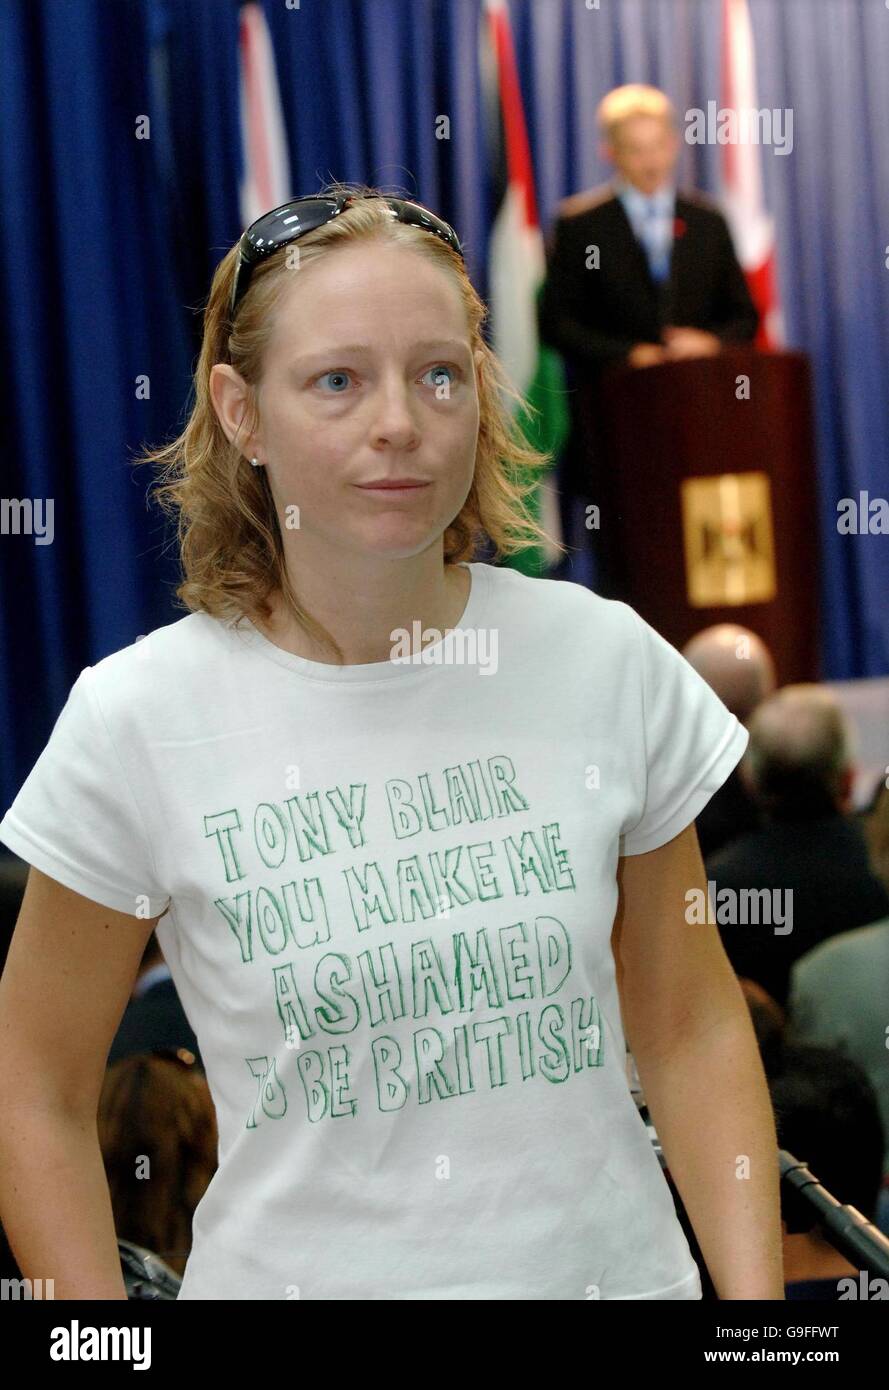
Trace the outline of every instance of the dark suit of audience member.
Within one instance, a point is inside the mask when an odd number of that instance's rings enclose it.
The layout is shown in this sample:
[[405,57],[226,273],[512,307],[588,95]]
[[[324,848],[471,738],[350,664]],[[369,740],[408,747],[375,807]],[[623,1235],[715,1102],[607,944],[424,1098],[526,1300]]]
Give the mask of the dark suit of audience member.
[[109,1065],[123,1058],[138,1054],[183,1048],[194,1054],[198,1066],[203,1070],[196,1037],[186,1017],[166,964],[162,961],[157,961],[140,975],[134,996],[128,1003],[110,1050],[108,1061]]
[[875,922],[889,915],[889,898],[884,887],[871,871],[861,824],[834,810],[816,818],[766,822],[761,829],[743,835],[706,861],[707,878],[715,884],[714,895],[723,889],[775,889],[792,892],[792,931],[788,934],[775,934],[771,926],[753,922],[719,926],[725,948],[735,972],[761,984],[783,1008],[787,1006],[790,969],[796,960],[811,948],[830,937]]
[[758,829],[762,820],[761,813],[749,793],[736,767],[696,819],[695,823],[702,857],[706,860],[740,837]]

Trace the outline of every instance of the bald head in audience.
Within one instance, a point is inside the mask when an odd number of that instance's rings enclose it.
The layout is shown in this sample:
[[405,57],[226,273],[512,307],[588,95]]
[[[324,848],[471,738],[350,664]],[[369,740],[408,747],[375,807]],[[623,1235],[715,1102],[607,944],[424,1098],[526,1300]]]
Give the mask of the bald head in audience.
[[742,763],[742,773],[755,797],[767,812],[778,818],[802,819],[849,810],[853,778],[850,729],[834,696],[827,688],[809,683],[786,686],[764,699],[749,719],[750,741]]
[[776,688],[776,677],[774,663],[767,647],[755,633],[739,625],[726,623],[704,629],[689,640],[682,653],[685,658],[711,687],[727,707],[745,725],[758,704]]

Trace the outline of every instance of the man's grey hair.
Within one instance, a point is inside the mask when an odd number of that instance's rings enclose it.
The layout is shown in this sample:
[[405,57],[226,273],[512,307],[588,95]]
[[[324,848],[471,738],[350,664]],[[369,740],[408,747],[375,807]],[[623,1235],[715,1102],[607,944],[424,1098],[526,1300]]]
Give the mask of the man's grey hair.
[[852,732],[834,695],[818,684],[798,684],[784,687],[768,697],[756,708],[749,721],[750,740],[745,757],[747,772],[757,798],[765,808],[779,814],[808,816],[837,808],[852,753]]

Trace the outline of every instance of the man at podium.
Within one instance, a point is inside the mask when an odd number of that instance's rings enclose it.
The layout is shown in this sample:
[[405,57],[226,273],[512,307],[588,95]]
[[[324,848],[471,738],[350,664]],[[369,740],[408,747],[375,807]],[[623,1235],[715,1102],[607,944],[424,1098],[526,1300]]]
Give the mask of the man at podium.
[[[722,344],[753,341],[759,319],[722,214],[711,201],[696,193],[676,190],[675,171],[681,145],[675,110],[666,95],[654,87],[633,84],[612,90],[600,103],[597,115],[603,154],[616,170],[611,184],[563,199],[547,242],[547,275],[539,303],[540,338],[563,354],[571,387],[583,380],[596,388],[605,370],[620,363],[642,368],[666,361],[718,353]],[[602,458],[602,443],[588,440],[581,454],[576,421],[561,482],[563,511],[569,511],[571,494],[589,495],[591,481],[582,477],[582,459],[592,451]],[[601,469],[595,485],[607,510],[607,469]],[[564,534],[572,535],[571,517],[562,516]],[[600,547],[600,561],[607,561],[607,547]],[[607,581],[595,586],[607,591]]]

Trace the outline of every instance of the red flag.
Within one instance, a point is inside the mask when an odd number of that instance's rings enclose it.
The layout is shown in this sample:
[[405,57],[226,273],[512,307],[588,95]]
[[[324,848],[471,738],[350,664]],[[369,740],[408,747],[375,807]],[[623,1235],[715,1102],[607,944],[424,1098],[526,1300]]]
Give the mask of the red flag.
[[[784,328],[776,277],[774,224],[765,207],[762,187],[760,147],[748,140],[722,145],[722,173],[723,203],[739,259],[760,317],[756,345],[765,348],[780,346],[784,341]],[[747,0],[723,0],[722,22],[722,82],[721,107],[737,111],[757,109],[755,53]]]
[[285,202],[292,197],[287,143],[271,40],[264,14],[259,4],[250,2],[242,6],[239,15],[239,64],[240,110],[244,171],[239,191],[242,222],[245,227],[265,212]]

